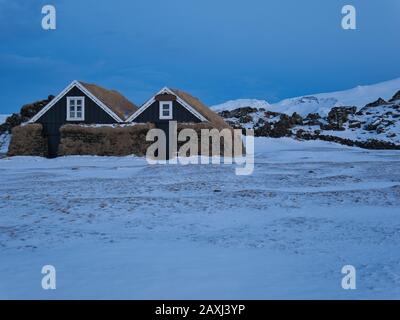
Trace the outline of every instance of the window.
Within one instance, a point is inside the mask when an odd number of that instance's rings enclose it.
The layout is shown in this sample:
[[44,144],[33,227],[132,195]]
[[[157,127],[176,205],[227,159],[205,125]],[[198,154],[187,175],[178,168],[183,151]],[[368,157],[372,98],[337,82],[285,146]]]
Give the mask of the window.
[[67,97],[67,121],[83,121],[85,118],[85,106],[84,101],[85,103],[84,97]]
[[159,104],[160,108],[159,117],[161,119],[172,119],[173,117],[172,109],[173,103],[172,101],[160,101]]

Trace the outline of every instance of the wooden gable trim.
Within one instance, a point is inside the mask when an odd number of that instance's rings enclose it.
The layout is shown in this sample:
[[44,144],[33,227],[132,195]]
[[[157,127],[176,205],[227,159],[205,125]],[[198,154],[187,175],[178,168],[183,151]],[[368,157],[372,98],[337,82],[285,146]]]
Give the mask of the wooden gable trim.
[[137,111],[126,120],[126,122],[131,122],[154,103],[156,100],[157,102],[156,97],[159,97],[164,94],[172,95],[174,96],[176,101],[190,112],[201,121],[204,122],[210,122],[207,119],[191,106],[174,93],[169,88],[165,87],[159,91],[156,95],[151,98]]
[[117,122],[123,122],[123,120],[117,115],[107,106],[96,97],[82,85],[77,81],[75,80],[69,85],[58,95],[50,102],[38,113],[27,122],[29,123],[33,123],[40,119],[45,113],[49,110],[74,87],[76,87],[81,90],[81,91],[101,108]]

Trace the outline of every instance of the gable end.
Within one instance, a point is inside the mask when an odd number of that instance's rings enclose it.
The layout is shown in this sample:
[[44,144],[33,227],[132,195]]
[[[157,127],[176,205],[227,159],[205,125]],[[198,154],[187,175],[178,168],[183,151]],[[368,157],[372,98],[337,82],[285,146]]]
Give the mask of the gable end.
[[117,122],[123,122],[121,118],[116,114],[107,106],[103,103],[83,86],[77,81],[74,81],[69,85],[58,95],[38,113],[27,122],[32,123],[36,122],[47,112],[59,101],[73,88],[76,87],[80,90],[98,106],[102,109],[112,118]]
[[[132,122],[155,102],[162,101],[175,101],[177,102],[194,116],[201,122],[209,122],[209,120],[207,119],[191,106],[178,96],[171,90],[166,87],[159,91],[156,95],[151,98],[136,112],[125,121]],[[167,99],[172,97],[174,99]]]

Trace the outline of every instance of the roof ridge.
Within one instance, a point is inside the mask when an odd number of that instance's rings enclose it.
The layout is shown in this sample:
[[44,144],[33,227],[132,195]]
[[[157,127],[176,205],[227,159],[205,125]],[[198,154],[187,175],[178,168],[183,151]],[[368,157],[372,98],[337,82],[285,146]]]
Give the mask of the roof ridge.
[[107,106],[123,120],[125,120],[132,114],[138,110],[138,106],[132,102],[123,95],[116,89],[108,89],[94,83],[88,83],[80,80],[79,83],[86,89],[103,103]]

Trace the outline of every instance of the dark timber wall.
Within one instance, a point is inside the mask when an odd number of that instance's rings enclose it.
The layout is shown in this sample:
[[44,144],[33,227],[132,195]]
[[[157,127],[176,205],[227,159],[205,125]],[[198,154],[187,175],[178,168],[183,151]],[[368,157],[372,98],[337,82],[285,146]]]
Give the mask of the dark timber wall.
[[140,122],[147,123],[145,122],[160,123],[167,123],[170,121],[184,122],[193,123],[197,123],[202,122],[198,118],[185,108],[176,101],[173,101],[173,119],[169,120],[159,119],[159,101],[156,101],[144,111],[136,118],[132,121],[136,122]]
[[[49,157],[56,157],[58,153],[58,148],[60,140],[60,127],[66,123],[73,124],[111,124],[117,122],[100,107],[79,89],[75,86],[44,114],[35,122],[43,124],[43,135],[48,139],[48,151]],[[85,121],[66,121],[67,113],[67,96],[85,96]]]
[[173,103],[172,111],[173,115],[173,119],[160,119],[159,114],[159,106],[160,102],[156,101],[152,104],[136,118],[132,121],[140,123],[145,123],[149,122],[154,123],[156,127],[164,131],[166,135],[167,141],[167,151],[166,149],[167,158],[169,158],[169,149],[168,145],[169,141],[169,121],[176,121],[182,123],[200,123],[201,121],[189,111],[178,102],[175,100]]

